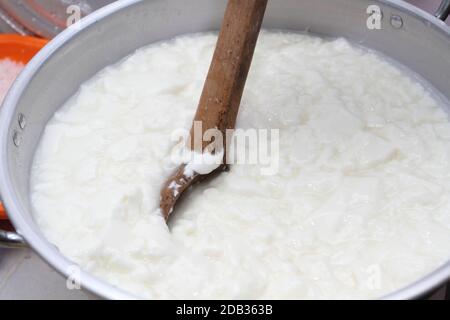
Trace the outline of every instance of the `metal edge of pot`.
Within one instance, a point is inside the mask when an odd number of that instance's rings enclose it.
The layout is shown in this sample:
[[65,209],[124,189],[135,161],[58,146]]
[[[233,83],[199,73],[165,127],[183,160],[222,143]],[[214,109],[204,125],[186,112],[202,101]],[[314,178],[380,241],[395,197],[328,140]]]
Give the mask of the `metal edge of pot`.
[[[82,19],[78,28],[68,28],[53,39],[30,61],[16,80],[5,98],[0,114],[0,194],[9,218],[19,234],[24,238],[26,242],[43,260],[67,279],[71,276],[70,272],[75,264],[59,252],[57,248],[39,236],[27,223],[23,217],[27,210],[18,202],[16,193],[10,188],[12,184],[8,166],[7,150],[10,126],[13,120],[15,108],[22,94],[26,89],[32,78],[52,55],[83,30],[108,16],[144,0],[122,0],[110,4]],[[139,298],[105,282],[85,271],[81,270],[78,275],[82,289],[104,298],[120,300],[138,299]]]
[[[26,210],[17,200],[17,194],[10,188],[12,178],[8,170],[7,148],[10,126],[13,120],[15,108],[22,94],[26,89],[30,81],[46,61],[54,53],[83,30],[108,16],[145,0],[120,0],[102,8],[81,20],[81,28],[68,28],[56,37],[29,62],[27,66],[15,82],[5,99],[0,115],[0,193],[5,206],[9,213],[9,217],[18,232],[26,241],[29,246],[47,263],[65,277],[70,278],[70,268],[75,265],[48,242],[40,237],[27,223],[23,217]],[[381,299],[414,299],[429,292],[450,277],[450,259],[442,266],[411,284],[394,292],[381,297]],[[139,299],[137,297],[109,284],[86,272],[81,270],[79,276],[82,288],[101,297],[111,299]],[[398,0],[373,0],[379,3],[406,13],[426,23],[445,34],[450,42],[450,28],[442,21],[430,14],[408,3]]]

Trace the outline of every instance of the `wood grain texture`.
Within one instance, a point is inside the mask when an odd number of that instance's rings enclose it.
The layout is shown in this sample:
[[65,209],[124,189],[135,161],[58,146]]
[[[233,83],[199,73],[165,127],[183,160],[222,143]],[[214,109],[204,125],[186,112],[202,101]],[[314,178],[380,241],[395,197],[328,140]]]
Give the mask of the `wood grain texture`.
[[[216,47],[194,120],[202,122],[202,137],[207,130],[216,128],[220,130],[225,139],[225,129],[234,129],[241,100],[264,15],[268,0],[229,0]],[[202,151],[210,143],[194,136],[194,126],[190,132],[193,140],[189,146],[196,151]],[[198,141],[202,141],[202,145],[200,146]]]
[[[208,74],[204,86],[188,141],[188,148],[201,153],[207,146],[211,145],[211,141],[203,141],[203,134],[210,129],[219,129],[223,137],[221,141],[224,145],[214,145],[214,152],[225,148],[223,162],[217,169],[208,175],[202,175],[195,173],[187,178],[184,173],[185,165],[179,166],[161,188],[160,206],[163,215],[167,221],[172,212],[177,201],[188,188],[194,184],[219,173],[225,169],[226,150],[229,143],[226,139],[226,129],[234,129],[244,88],[267,5],[268,0],[229,0]],[[202,127],[200,137],[196,135],[195,122],[201,122]]]

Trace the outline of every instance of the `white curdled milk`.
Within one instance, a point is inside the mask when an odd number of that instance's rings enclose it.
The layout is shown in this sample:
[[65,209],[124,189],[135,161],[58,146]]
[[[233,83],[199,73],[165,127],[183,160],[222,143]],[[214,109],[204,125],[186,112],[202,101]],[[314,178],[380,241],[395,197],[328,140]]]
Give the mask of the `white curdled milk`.
[[234,165],[230,171],[196,188],[177,209],[170,232],[159,212],[159,191],[165,179],[171,172],[170,153],[173,146],[172,133],[179,128],[189,128],[199,99],[216,40],[215,34],[189,35],[142,49],[116,65],[105,69],[87,83],[48,123],[34,161],[31,186],[36,219],[46,236],[68,257],[105,281],[145,298],[369,298],[381,296],[416,280],[446,261],[450,255],[450,125],[447,115],[427,90],[417,82],[373,53],[354,47],[342,39],[329,41],[305,35],[264,31],[259,40],[239,114],[238,128],[280,128],[280,161],[278,174],[271,176],[261,175],[259,165]]

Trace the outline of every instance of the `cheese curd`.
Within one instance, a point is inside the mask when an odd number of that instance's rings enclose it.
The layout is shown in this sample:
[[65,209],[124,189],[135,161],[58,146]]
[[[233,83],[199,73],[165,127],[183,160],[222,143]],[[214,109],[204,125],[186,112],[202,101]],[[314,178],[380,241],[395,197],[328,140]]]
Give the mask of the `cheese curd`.
[[98,277],[139,297],[187,299],[208,298],[374,298],[401,288],[431,271],[447,260],[450,254],[450,124],[439,100],[415,78],[378,55],[350,44],[344,39],[326,40],[308,35],[265,31],[260,36],[241,106],[237,127],[244,129],[279,129],[279,167],[275,175],[262,175],[260,165],[241,164],[189,192],[177,208],[169,230],[159,211],[159,190],[173,169],[170,153],[174,145],[172,135],[175,130],[190,128],[216,41],[216,34],[188,35],[141,49],[116,65],[107,68],[82,86],[79,92],[58,111],[47,125],[34,160],[31,183],[32,197],[36,220],[46,236],[69,258]]

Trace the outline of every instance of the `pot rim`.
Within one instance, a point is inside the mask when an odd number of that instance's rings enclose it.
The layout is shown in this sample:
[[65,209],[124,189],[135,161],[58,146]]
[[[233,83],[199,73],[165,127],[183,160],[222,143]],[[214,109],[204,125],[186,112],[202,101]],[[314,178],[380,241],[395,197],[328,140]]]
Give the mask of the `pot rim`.
[[[13,120],[15,108],[22,94],[27,88],[30,81],[49,57],[83,30],[108,16],[145,0],[122,0],[110,4],[96,11],[83,19],[79,28],[68,28],[57,36],[38,53],[28,64],[14,84],[5,99],[0,115],[0,193],[11,220],[17,231],[40,257],[61,274],[68,279],[73,279],[72,268],[77,265],[67,258],[52,244],[38,235],[24,219],[27,209],[21,204],[15,191],[10,188],[12,184],[12,177],[7,168],[9,163],[7,152],[10,125]],[[381,299],[409,299],[416,298],[430,291],[450,277],[450,256],[448,261],[443,265],[420,279],[405,287],[381,297]],[[100,297],[111,299],[139,299],[139,298],[100,279],[81,269],[77,276],[82,288]],[[415,18],[427,23],[446,35],[450,41],[450,28],[442,21],[430,14],[408,3],[398,0],[375,0],[379,3],[411,15]]]

